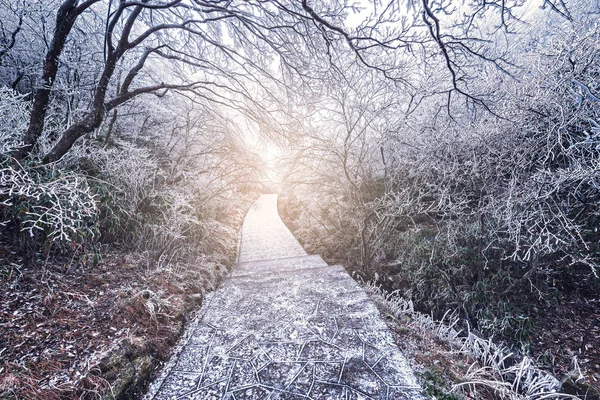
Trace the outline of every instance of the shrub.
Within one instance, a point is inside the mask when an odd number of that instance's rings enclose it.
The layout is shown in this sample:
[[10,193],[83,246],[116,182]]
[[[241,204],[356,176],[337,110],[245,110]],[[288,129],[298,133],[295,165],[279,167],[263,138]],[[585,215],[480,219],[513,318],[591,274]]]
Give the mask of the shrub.
[[28,108],[24,96],[9,88],[0,86],[0,156],[5,157],[17,148],[21,143],[21,134],[27,129],[28,115]]
[[53,166],[41,166],[34,168],[26,168],[12,159],[7,159],[0,170],[0,195],[4,218],[3,227],[8,228],[12,227],[27,235],[27,242],[35,244],[34,251],[42,245],[47,253],[52,249],[60,251],[68,251],[79,250],[84,246],[91,243],[98,238],[97,222],[98,218],[98,207],[96,197],[92,192],[85,177],[71,172],[65,172]]

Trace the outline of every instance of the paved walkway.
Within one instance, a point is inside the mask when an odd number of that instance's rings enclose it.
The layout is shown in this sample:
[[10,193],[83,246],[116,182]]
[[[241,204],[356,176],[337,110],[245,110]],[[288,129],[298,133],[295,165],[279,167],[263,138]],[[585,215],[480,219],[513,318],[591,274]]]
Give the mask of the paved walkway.
[[242,236],[240,249],[239,262],[249,262],[261,260],[271,260],[285,258],[307,256],[306,252],[293,235],[281,220],[277,210],[277,195],[272,194],[262,196],[257,200],[248,213],[245,219],[242,229]]
[[341,266],[329,267],[319,256],[307,255],[277,214],[277,195],[262,195],[246,217],[243,228],[239,261],[219,289],[208,295],[199,317],[192,325],[177,353],[151,388],[146,398],[155,400],[188,399],[424,399],[413,374],[372,302]]

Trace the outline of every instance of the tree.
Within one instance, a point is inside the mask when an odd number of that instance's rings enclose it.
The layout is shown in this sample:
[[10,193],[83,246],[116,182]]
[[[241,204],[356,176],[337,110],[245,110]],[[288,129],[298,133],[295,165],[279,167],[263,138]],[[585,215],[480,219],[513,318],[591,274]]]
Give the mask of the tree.
[[85,1],[79,4],[79,0],[66,0],[59,8],[57,12],[54,34],[44,61],[43,68],[39,83],[36,89],[30,115],[30,120],[28,128],[23,138],[23,145],[14,155],[18,158],[23,158],[30,152],[34,145],[41,135],[44,127],[44,122],[50,99],[51,90],[56,78],[59,66],[59,58],[75,22],[80,15],[100,0],[91,0]]
[[[42,134],[45,115],[59,68],[60,57],[75,26],[85,27],[85,32],[101,35],[105,46],[101,72],[95,81],[89,107],[63,132],[51,151],[44,155],[44,161],[51,162],[60,159],[78,139],[101,126],[107,113],[139,95],[152,93],[161,96],[170,91],[184,92],[244,111],[247,117],[256,121],[267,119],[280,105],[264,105],[277,100],[277,89],[284,89],[294,78],[314,85],[322,76],[320,72],[332,67],[339,70],[347,58],[353,55],[358,63],[379,73],[415,95],[446,96],[450,102],[454,91],[474,104],[490,109],[484,93],[473,92],[469,83],[473,78],[473,62],[478,60],[509,73],[512,63],[503,53],[490,51],[499,41],[480,37],[481,27],[497,14],[500,27],[507,28],[515,21],[522,2],[495,1],[452,8],[449,2],[416,1],[403,5],[393,0],[360,14],[363,20],[356,26],[347,23],[350,14],[360,11],[349,3],[335,1],[323,3],[276,1],[271,3],[191,0],[153,1],[111,1],[107,5],[96,0],[64,0],[58,9],[54,31],[45,59],[40,84],[35,91],[30,123],[23,140],[24,146],[15,154],[20,158],[27,156]],[[448,84],[428,89],[415,82],[412,62],[424,70],[436,70],[448,76]],[[561,10],[560,5],[547,1],[554,9]],[[168,68],[169,73],[161,74],[159,68]]]
[[[267,9],[256,7],[257,13],[247,13],[244,4],[229,4],[225,2],[185,2],[177,0],[168,2],[134,2],[121,1],[113,8],[111,2],[106,10],[107,16],[104,29],[105,57],[100,75],[95,83],[90,108],[62,133],[53,148],[44,158],[46,162],[56,161],[66,153],[78,138],[98,128],[104,120],[105,113],[142,94],[152,93],[162,96],[168,91],[191,92],[200,97],[235,108],[243,108],[245,101],[253,102],[251,91],[268,89],[262,79],[279,82],[266,65],[272,61],[273,54],[260,55],[261,51],[271,49],[287,67],[294,68],[285,52],[288,30],[295,32],[294,28],[280,23],[280,15],[273,16],[272,26],[261,24],[261,17],[269,22]],[[76,21],[86,22],[96,29],[98,24],[92,17],[103,11],[97,0],[83,1],[64,1],[57,13],[56,24],[50,47],[46,56],[40,86],[35,92],[29,128],[24,136],[24,146],[16,153],[19,158],[27,156],[40,137],[52,87],[56,78],[61,53]],[[168,77],[159,74],[154,81],[146,80],[146,85],[135,86],[135,82],[152,57],[155,69],[169,65],[178,70],[182,79],[165,82]],[[127,68],[120,72],[124,77],[122,82],[114,82],[115,70],[128,64]],[[255,103],[255,110],[267,111],[265,105]],[[247,111],[248,117],[257,119],[262,117]],[[266,37],[267,32],[274,34],[276,39]],[[189,79],[194,74],[202,79]]]

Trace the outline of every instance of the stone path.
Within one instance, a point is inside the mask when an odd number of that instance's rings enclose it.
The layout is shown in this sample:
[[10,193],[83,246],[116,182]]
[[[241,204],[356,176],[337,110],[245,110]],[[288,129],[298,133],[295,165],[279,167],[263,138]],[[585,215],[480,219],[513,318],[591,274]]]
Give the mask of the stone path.
[[425,399],[413,374],[374,305],[350,276],[339,266],[330,267],[317,255],[307,255],[277,214],[277,195],[262,195],[246,217],[243,228],[239,261],[219,289],[208,295],[198,318],[191,326],[176,354],[144,398],[154,400],[189,399]]

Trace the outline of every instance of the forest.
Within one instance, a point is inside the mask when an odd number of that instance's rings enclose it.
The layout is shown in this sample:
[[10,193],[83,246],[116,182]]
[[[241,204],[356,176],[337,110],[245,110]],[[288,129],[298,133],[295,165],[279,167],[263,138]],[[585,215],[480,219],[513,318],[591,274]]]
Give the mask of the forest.
[[[235,262],[242,220],[259,194],[280,192],[278,207],[283,220],[309,253],[322,255],[329,264],[343,265],[356,279],[414,304],[414,309],[441,322],[452,312],[460,329],[501,344],[517,356],[527,356],[559,379],[575,398],[600,399],[600,2],[585,0],[0,0],[0,399],[138,399],[159,364],[164,361],[208,291],[213,290]],[[432,399],[527,398],[487,392],[481,397],[458,390]]]

